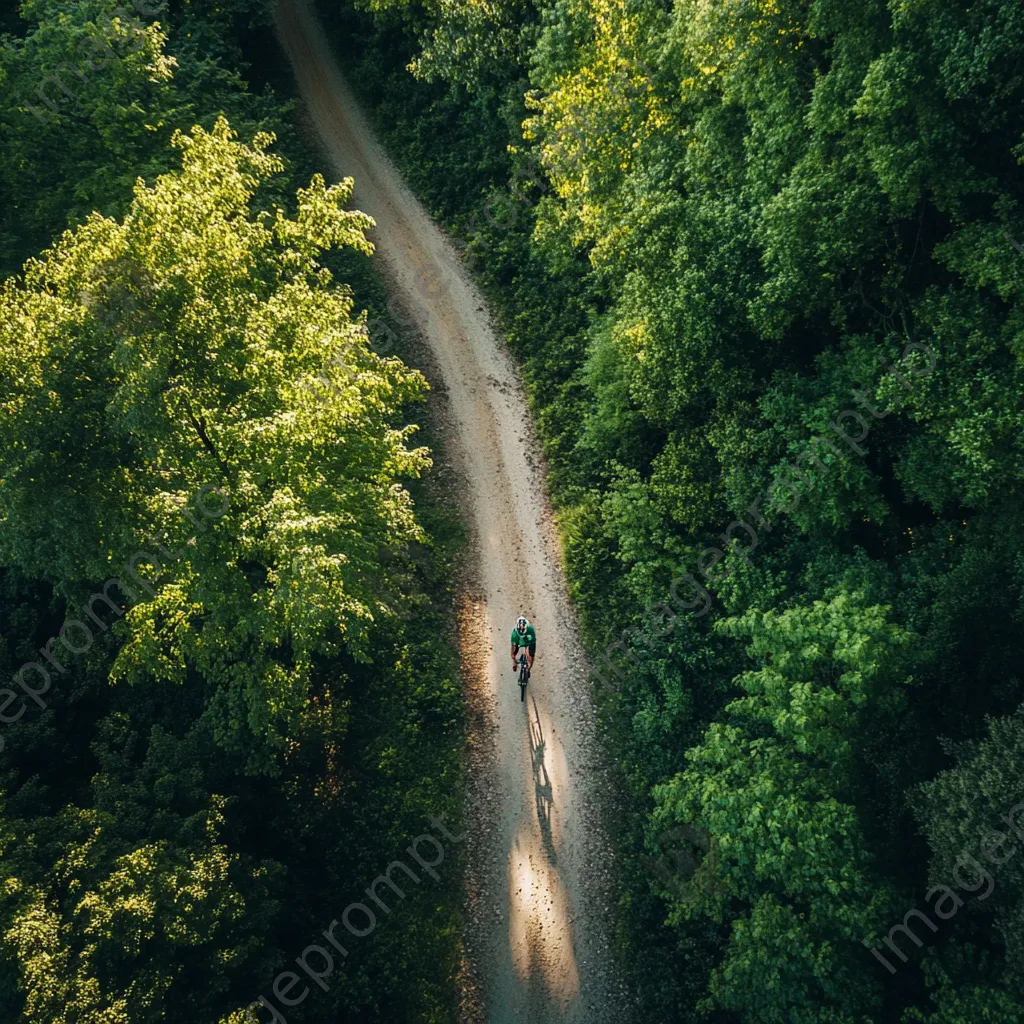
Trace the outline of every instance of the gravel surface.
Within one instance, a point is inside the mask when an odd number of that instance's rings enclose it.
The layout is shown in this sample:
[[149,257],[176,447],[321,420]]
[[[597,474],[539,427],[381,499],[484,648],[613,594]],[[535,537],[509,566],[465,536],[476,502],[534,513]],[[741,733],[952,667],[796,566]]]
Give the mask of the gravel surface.
[[[629,1000],[613,959],[614,904],[612,851],[602,824],[602,808],[612,792],[595,729],[595,712],[575,620],[568,598],[541,459],[516,369],[494,330],[484,299],[461,268],[456,253],[375,142],[305,0],[282,0],[277,13],[278,33],[336,176],[355,178],[355,205],[377,220],[373,238],[384,273],[400,303],[393,314],[421,333],[432,356],[428,374],[441,384],[449,448],[459,467],[451,475],[451,500],[461,507],[473,538],[473,557],[460,601],[459,632],[471,735],[465,757],[470,780],[465,898],[467,958],[461,977],[464,1021],[579,1022],[627,1021]],[[523,703],[509,657],[509,633],[520,612],[530,618],[538,630],[537,660]]]

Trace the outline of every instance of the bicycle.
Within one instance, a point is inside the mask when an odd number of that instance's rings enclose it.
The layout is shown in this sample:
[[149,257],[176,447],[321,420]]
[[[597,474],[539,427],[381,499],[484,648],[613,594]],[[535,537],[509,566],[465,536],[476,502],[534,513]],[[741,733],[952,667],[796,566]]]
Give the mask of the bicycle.
[[521,693],[521,701],[525,703],[525,692],[530,673],[527,664],[527,658],[525,649],[522,649],[519,654],[519,682]]

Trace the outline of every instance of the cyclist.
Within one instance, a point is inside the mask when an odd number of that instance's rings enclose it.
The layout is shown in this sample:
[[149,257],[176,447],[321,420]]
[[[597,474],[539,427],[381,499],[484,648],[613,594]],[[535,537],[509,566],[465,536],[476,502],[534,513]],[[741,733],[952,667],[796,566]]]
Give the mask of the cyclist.
[[513,671],[517,670],[516,658],[520,647],[524,647],[527,652],[527,675],[531,672],[536,650],[536,634],[534,626],[523,616],[519,616],[511,635],[511,652]]

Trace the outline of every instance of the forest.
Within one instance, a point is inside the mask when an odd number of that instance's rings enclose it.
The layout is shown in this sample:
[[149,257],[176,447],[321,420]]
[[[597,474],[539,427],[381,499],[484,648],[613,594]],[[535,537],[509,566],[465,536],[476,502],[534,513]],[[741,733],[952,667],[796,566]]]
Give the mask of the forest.
[[365,102],[429,206],[463,239],[521,362],[550,467],[571,586],[594,665],[610,745],[629,797],[616,839],[624,854],[617,934],[645,1020],[798,1022],[910,1021],[943,1024],[1024,1019],[1019,967],[1024,860],[1014,857],[1024,764],[1021,501],[1024,216],[1020,207],[1024,150],[1024,9],[1001,0],[970,4],[752,0],[562,0],[537,6],[371,2],[367,18],[325,1]]
[[[247,70],[241,47],[272,46],[262,4],[139,4],[129,12],[106,0],[65,3],[33,0],[3,14],[0,182],[5,283],[0,294],[0,621],[2,628],[0,877],[0,1018],[51,1024],[140,1024],[151,1021],[249,1022],[249,1007],[317,936],[435,817],[454,829],[459,814],[461,711],[456,657],[431,639],[450,613],[450,563],[459,547],[459,526],[432,496],[427,448],[415,431],[427,385],[419,372],[370,350],[365,321],[384,293],[369,260],[368,216],[348,209],[351,181],[327,185],[292,125],[292,99]],[[347,964],[288,1015],[289,1021],[454,1019],[459,955],[457,847],[437,881],[413,886],[370,943],[349,942]]]
[[[615,849],[614,945],[640,1021],[724,1024],[998,1024],[1024,1017],[1024,624],[1024,7],[1012,0],[952,4],[914,0],[505,0],[315,0],[334,50],[381,140],[485,293],[524,379],[618,798],[603,810]],[[435,639],[454,618],[466,528],[444,494],[430,388],[413,355],[372,346],[366,327],[386,296],[349,180],[329,183],[274,40],[271,0],[137,0],[26,0],[0,15],[0,669],[0,1017],[42,1024],[251,1023],[251,1004],[419,833],[458,834],[464,823],[466,717],[457,649]],[[458,1021],[465,945],[460,853],[454,852],[320,987],[286,1012],[288,1021]]]

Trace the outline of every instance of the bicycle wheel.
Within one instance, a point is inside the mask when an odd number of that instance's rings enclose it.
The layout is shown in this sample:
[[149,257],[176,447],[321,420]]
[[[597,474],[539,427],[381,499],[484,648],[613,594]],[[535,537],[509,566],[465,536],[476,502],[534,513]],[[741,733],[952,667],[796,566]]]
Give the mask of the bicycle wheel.
[[525,702],[525,691],[527,683],[527,672],[525,658],[520,664],[520,670],[519,683],[521,691],[521,701]]

